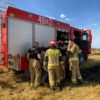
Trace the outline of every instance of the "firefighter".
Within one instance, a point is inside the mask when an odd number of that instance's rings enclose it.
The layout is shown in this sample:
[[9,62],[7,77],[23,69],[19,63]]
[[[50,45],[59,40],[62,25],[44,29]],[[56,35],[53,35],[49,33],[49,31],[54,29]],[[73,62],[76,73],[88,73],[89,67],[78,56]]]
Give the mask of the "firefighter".
[[[48,72],[46,68],[43,64],[43,61],[42,64],[42,74],[41,78],[42,76],[41,81],[41,85],[43,85],[44,86],[48,78]],[[41,48],[41,52],[43,60],[44,60],[46,49],[47,48],[43,47]]]
[[77,83],[83,84],[82,76],[81,76],[79,68],[79,61],[78,54],[81,52],[77,44],[75,44],[73,40],[69,40],[68,46],[69,60],[69,66],[71,67],[69,67],[72,73],[72,75],[71,79],[73,84],[75,85],[79,84]]
[[66,51],[65,52],[66,49],[64,47],[64,42],[61,40],[60,39],[57,43],[58,48],[61,52],[62,56],[62,60],[60,68],[61,81],[62,85],[64,83],[65,73],[65,69],[64,62],[65,64],[65,59],[66,53],[65,55]]
[[60,68],[59,70],[61,59],[61,54],[60,50],[56,48],[56,42],[55,41],[51,41],[50,43],[50,47],[46,52],[45,56],[44,65],[47,66],[49,79],[50,88],[54,91],[57,85],[59,88],[59,90],[61,90],[60,77],[60,70],[59,72]]
[[41,52],[39,48],[39,43],[37,42],[35,42],[34,46],[30,49],[29,49],[27,57],[29,60],[29,65],[30,77],[30,81],[31,87],[34,87],[35,88],[39,86],[40,85],[41,77],[41,58],[42,60],[41,56]]

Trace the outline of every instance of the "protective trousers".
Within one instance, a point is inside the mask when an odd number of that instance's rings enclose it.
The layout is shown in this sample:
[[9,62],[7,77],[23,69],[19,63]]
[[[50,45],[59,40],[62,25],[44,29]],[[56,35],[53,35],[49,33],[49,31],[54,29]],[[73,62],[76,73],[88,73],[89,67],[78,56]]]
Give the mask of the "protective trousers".
[[62,56],[62,60],[64,60],[60,62],[60,69],[61,81],[63,81],[65,77],[65,67],[66,57],[64,56]]
[[57,84],[59,87],[60,83],[60,74],[59,67],[57,67],[53,69],[48,69],[49,79],[50,86],[51,88],[56,86]]
[[79,61],[70,61],[70,66],[72,73],[72,79],[71,77],[72,83],[77,83],[77,79],[82,80],[82,77],[80,73],[79,66]]
[[60,78],[62,82],[65,76],[65,73],[64,64],[60,66]]
[[39,86],[41,81],[41,72],[40,61],[34,60],[35,59],[30,59],[29,65],[30,75],[30,80],[31,84],[35,87]]

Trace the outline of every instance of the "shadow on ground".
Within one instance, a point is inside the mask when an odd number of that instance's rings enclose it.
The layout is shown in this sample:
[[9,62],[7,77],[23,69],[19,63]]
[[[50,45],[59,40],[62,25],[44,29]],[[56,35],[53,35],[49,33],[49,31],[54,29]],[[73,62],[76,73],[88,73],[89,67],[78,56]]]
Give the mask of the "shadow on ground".
[[8,83],[3,81],[0,81],[0,87],[3,88],[15,89],[15,87]]
[[96,64],[88,68],[82,68],[81,71],[82,75],[84,80],[87,81],[98,83],[100,83],[100,63],[99,63],[97,64]]

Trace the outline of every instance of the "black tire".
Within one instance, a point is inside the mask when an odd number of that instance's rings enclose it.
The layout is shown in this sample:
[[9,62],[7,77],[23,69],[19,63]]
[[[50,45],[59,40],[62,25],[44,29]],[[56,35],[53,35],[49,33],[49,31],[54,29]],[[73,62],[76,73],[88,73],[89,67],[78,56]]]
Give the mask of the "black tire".
[[84,63],[86,63],[88,58],[88,55],[87,55],[83,53],[81,53],[79,57],[79,60],[81,64]]

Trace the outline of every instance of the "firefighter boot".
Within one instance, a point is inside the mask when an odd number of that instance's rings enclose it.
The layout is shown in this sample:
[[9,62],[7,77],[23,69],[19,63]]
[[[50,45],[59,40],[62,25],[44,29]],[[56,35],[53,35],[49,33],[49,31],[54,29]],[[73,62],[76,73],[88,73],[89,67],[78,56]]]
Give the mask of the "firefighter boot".
[[54,86],[51,86],[50,88],[53,93],[55,90],[56,90]]
[[60,82],[57,86],[58,86],[58,90],[61,91],[62,91],[62,86],[64,85]]
[[62,86],[61,85],[58,87],[59,91],[62,91]]
[[72,84],[76,86],[78,85],[78,83],[76,79],[72,79]]
[[82,79],[78,79],[78,83],[81,85],[85,84],[84,83]]

